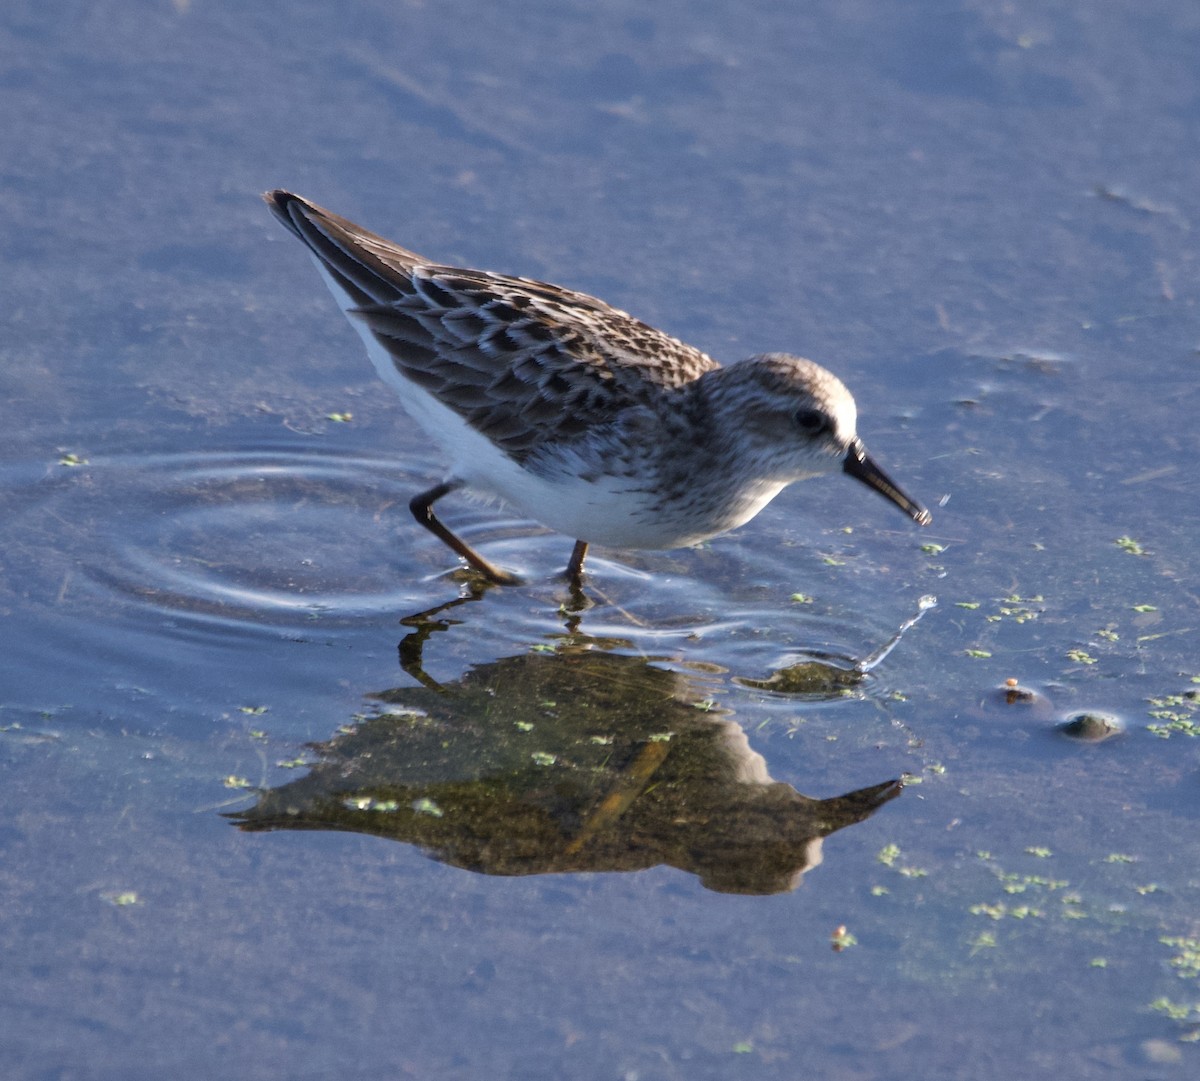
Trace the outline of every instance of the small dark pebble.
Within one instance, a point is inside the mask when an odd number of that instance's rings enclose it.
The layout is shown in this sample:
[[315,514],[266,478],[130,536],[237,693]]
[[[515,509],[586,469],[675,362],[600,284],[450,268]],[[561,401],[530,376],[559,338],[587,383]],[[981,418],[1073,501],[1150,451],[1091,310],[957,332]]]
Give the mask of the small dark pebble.
[[1116,715],[1100,711],[1089,711],[1071,715],[1058,726],[1060,732],[1072,738],[1089,742],[1099,742],[1124,732],[1124,724]]
[[1019,706],[1031,709],[1038,715],[1043,715],[1049,710],[1050,704],[1045,696],[1034,689],[1021,685],[1014,679],[1010,679],[1002,686],[992,692],[993,699],[1003,705],[1014,706]]
[[1039,697],[1036,691],[1017,685],[1006,685],[1002,690],[1006,704],[1035,703]]
[[836,698],[850,694],[867,679],[863,672],[843,668],[818,661],[809,661],[796,664],[776,671],[767,679],[753,679],[746,677],[735,677],[735,681],[744,686],[787,694],[819,698]]

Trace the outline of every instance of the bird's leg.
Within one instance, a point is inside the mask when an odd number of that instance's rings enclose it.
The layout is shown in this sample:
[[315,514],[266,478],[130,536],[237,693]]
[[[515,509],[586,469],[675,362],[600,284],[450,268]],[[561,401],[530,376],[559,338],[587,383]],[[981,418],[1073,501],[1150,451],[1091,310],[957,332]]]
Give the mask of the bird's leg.
[[584,561],[588,550],[588,541],[576,540],[565,574],[568,581],[575,588],[581,587]]
[[460,482],[446,481],[413,498],[409,504],[411,512],[418,522],[429,530],[471,566],[493,583],[504,585],[522,584],[520,578],[496,567],[481,556],[440,522],[433,512],[432,505],[440,498],[462,486]]
[[569,600],[559,609],[564,618],[568,634],[573,635],[578,632],[582,614],[592,606],[593,602],[584,591],[582,574],[584,561],[589,542],[576,541],[571,557],[564,575],[569,591]]

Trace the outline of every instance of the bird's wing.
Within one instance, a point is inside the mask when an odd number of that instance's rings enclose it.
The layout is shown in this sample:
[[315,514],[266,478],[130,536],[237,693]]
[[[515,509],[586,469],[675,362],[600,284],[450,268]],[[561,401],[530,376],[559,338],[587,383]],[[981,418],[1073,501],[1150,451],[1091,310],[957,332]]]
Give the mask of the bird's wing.
[[588,295],[539,281],[435,264],[297,196],[276,190],[265,197],[275,216],[309,247],[333,282],[350,299],[349,316],[364,320],[402,375],[434,396],[519,462],[549,443],[569,442],[613,418],[622,409],[688,383],[719,364],[704,353]]

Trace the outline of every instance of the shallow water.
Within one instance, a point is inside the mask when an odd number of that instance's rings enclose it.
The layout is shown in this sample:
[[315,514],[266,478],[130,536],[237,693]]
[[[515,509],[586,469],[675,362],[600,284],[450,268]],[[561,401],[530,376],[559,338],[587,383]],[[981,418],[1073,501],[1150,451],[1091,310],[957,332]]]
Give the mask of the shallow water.
[[[1192,1076],[1200,1031],[1200,715],[1196,263],[1200,16],[1184,3],[1031,5],[657,5],[289,5],[288,18],[219,0],[92,5],[59,1],[0,13],[5,336],[0,343],[0,901],[0,1072],[6,1078],[680,1078],[1164,1078]],[[598,294],[724,359],[785,347],[834,368],[857,395],[866,445],[936,517],[925,531],[841,476],[793,487],[746,528],[692,551],[593,554],[585,604],[556,579],[571,543],[501,509],[446,499],[445,519],[527,586],[473,591],[445,550],[410,521],[405,502],[439,475],[438,458],[376,377],[298,246],[272,223],[256,193],[281,183],[434,257],[563,282]],[[1098,744],[1069,739],[1055,726],[1085,709],[1115,712],[1126,731]],[[938,598],[876,668],[853,672],[932,596]]]

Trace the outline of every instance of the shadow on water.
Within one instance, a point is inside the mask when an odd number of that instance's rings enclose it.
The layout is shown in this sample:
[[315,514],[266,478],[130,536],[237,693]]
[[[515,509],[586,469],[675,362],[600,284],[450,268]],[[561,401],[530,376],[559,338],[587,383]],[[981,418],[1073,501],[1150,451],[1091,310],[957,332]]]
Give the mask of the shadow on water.
[[[474,665],[457,681],[438,684],[424,670],[422,653],[429,636],[452,625],[441,613],[482,596],[479,591],[404,621],[415,628],[399,646],[402,667],[422,685],[374,693],[380,712],[311,747],[318,757],[304,778],[261,792],[254,807],[229,816],[244,830],[338,830],[369,834],[414,844],[440,861],[484,874],[507,875],[636,870],[664,864],[695,874],[708,889],[724,893],[773,894],[796,888],[805,870],[820,864],[823,837],[867,818],[903,790],[896,778],[830,799],[813,799],[774,779],[730,711],[716,707],[704,680],[666,668],[660,661],[613,651],[623,645],[578,632],[578,614],[567,616],[567,632],[554,647]],[[841,697],[842,685],[834,681],[826,697]]]

